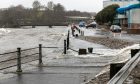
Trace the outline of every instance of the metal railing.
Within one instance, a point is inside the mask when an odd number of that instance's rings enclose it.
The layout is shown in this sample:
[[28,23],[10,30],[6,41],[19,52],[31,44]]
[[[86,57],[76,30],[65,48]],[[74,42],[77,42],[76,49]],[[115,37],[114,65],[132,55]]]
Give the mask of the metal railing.
[[[15,71],[19,72],[22,72],[22,68],[21,65],[26,63],[38,60],[39,61],[38,63],[40,67],[43,63],[42,60],[43,55],[42,57],[42,48],[63,48],[61,47],[45,47],[41,45],[43,44],[39,44],[39,46],[37,47],[25,49],[22,50],[21,48],[17,48],[17,51],[9,52],[1,54],[0,55],[1,60],[0,61],[0,70],[2,70],[13,67],[17,66],[17,70]],[[65,41],[64,39],[64,45],[63,50],[64,48],[63,53],[66,54],[67,54],[67,50],[71,48],[69,48],[70,42],[70,32],[68,31],[67,37]],[[29,51],[34,50],[37,49],[39,50],[35,51],[35,53],[32,53]],[[29,54],[25,55],[24,56],[23,52],[29,52]],[[8,57],[4,55],[9,55]],[[28,61],[23,60],[25,59]],[[33,57],[35,58],[32,58]],[[29,58],[31,59],[28,59]]]
[[[25,62],[23,62],[21,63],[21,58],[26,58],[26,57],[30,57],[34,55],[37,55],[38,53],[34,53],[34,54],[26,55],[21,57],[21,53],[22,51],[29,51],[29,50],[37,49],[38,47],[35,47],[35,48],[24,49],[24,50],[21,50],[21,48],[17,48],[17,51],[9,52],[7,53],[0,54],[0,57],[2,61],[0,61],[0,65],[3,65],[3,66],[0,66],[1,67],[0,70],[7,69],[7,68],[11,68],[11,67],[17,66],[17,65],[20,66],[21,64],[24,64]],[[27,61],[30,62],[34,60]],[[17,60],[17,63],[16,63],[16,60]],[[8,56],[8,55],[10,55]],[[27,63],[27,62],[26,63]]]
[[[22,72],[21,65],[22,64],[23,64],[37,60],[39,60],[39,65],[42,65],[43,64],[42,59],[42,48],[61,48],[59,47],[46,47],[41,45],[43,44],[39,44],[39,47],[37,47],[25,49],[22,50],[21,48],[17,48],[17,51],[9,52],[1,54],[0,55],[0,59],[1,57],[0,62],[0,70],[6,69],[9,68],[16,66],[17,66],[17,72]],[[64,45],[63,49],[64,47],[64,52],[62,53],[66,54],[68,49],[69,49],[69,42],[70,44],[69,39],[69,33],[70,33],[68,30],[67,40],[64,40]],[[35,49],[38,49],[38,51],[34,51],[36,52],[31,54],[31,53],[30,51]],[[31,60],[27,59],[29,60],[26,59],[27,61],[24,60],[24,62],[21,60],[26,58],[30,58],[33,57],[35,58],[29,59]],[[29,52],[30,54],[26,55],[23,55],[23,52]],[[8,57],[4,55],[10,55]],[[38,55],[36,57],[33,56]]]
[[[10,52],[6,53],[0,54],[1,61],[0,62],[0,70],[2,70],[13,67],[17,66],[17,70],[15,71],[19,72],[22,72],[21,65],[27,63],[38,60],[40,62],[37,64],[42,65],[43,64],[42,59],[43,55],[42,57],[42,48],[60,48],[58,47],[43,47],[42,44],[39,44],[39,47],[37,47],[25,49],[22,50],[21,48],[17,48],[17,51]],[[29,52],[30,54],[25,55],[22,53],[26,52],[24,53]],[[32,50],[36,50],[36,49],[38,50],[32,53],[31,52]],[[24,60],[25,58],[26,60],[27,61]]]
[[137,54],[132,57],[133,58],[129,60],[121,69],[108,83],[106,84],[123,84],[123,83],[127,78],[131,72],[133,70],[140,60],[140,50]]

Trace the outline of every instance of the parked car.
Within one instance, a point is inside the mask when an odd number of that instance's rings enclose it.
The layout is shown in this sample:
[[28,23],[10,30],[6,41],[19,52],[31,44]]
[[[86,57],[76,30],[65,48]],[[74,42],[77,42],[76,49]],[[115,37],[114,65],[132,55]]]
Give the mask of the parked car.
[[80,21],[79,23],[79,27],[85,27],[85,22],[84,21]]
[[92,22],[85,27],[87,28],[89,27],[96,28],[97,23],[94,21]]
[[115,33],[120,33],[122,29],[120,26],[116,25],[112,25],[110,28],[111,31]]

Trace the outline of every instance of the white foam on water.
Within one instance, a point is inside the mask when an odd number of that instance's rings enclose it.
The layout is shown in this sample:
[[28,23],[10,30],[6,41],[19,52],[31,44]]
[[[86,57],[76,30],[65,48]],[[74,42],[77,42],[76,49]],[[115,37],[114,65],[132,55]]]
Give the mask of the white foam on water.
[[7,29],[3,28],[0,28],[0,34],[10,33],[11,31]]

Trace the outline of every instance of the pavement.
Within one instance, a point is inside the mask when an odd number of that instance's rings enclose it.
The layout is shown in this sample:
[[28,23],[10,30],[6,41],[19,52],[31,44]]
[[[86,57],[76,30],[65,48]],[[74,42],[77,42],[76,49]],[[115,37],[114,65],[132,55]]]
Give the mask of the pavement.
[[140,33],[139,35],[137,34],[127,34],[127,32],[125,31],[120,32],[122,33],[116,33],[115,36],[113,32],[112,34],[112,32],[108,30],[104,31],[101,30],[103,29],[92,29],[95,31],[96,35],[94,36],[104,36],[112,38],[125,40],[130,41],[136,42],[140,42]]
[[42,67],[38,68],[37,70],[37,67],[34,71],[30,71],[32,70],[26,72],[26,71],[21,74],[14,76],[14,77],[3,80],[0,81],[0,84],[79,84],[86,81],[88,79],[94,75],[95,75],[102,69],[99,67],[87,67],[89,68],[81,67],[43,67],[41,68]]
[[[112,57],[105,58],[107,57],[102,57],[100,58],[98,54],[103,54],[108,51],[109,52],[116,53],[116,50],[112,50],[107,48],[107,47],[101,45],[88,42],[76,39],[75,37],[70,36],[71,42],[70,47],[77,51],[78,51],[79,48],[83,48],[94,47],[95,51],[96,54],[92,55],[94,54],[83,55],[79,56],[77,52],[71,50],[67,51],[67,55],[63,54],[62,55],[63,49],[57,50],[59,52],[55,52],[51,54],[53,58],[49,58],[45,57],[43,59],[43,66],[41,67],[37,67],[38,61],[30,62],[32,63],[25,64],[22,66],[23,70],[24,71],[20,74],[18,74],[14,71],[16,71],[16,67],[14,67],[11,69],[6,70],[2,72],[1,71],[0,77],[5,77],[0,80],[0,84],[80,84],[87,81],[91,79],[96,75],[102,71],[105,66],[110,60],[114,59],[114,57],[110,58]],[[106,34],[107,33],[103,34],[105,32],[101,32],[97,29],[83,29],[84,32],[85,30],[85,35],[88,36],[110,36],[110,33]],[[138,39],[140,38],[139,35],[134,35],[122,34],[122,36],[121,37],[117,36],[114,38],[129,40],[131,39],[133,41],[134,39],[139,41]],[[66,37],[62,37],[62,38],[58,43],[62,44],[59,46],[63,47],[63,41],[65,38]],[[102,52],[98,52],[100,51],[98,49],[102,50]]]

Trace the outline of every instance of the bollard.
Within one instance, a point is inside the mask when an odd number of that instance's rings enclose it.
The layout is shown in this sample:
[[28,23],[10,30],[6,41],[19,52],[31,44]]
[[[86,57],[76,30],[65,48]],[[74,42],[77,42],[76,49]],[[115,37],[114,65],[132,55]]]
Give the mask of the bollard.
[[78,54],[81,55],[86,55],[87,54],[87,50],[85,49],[79,49],[79,50]]
[[76,34],[75,37],[78,37],[78,34]]
[[70,31],[68,29],[68,39],[69,37]]
[[39,44],[39,65],[42,65],[43,64],[42,59],[42,44]]
[[88,47],[88,52],[91,53],[93,52],[93,48],[92,47]]
[[79,35],[81,31],[80,30],[79,28]]
[[84,31],[81,31],[81,37],[83,32]]
[[131,49],[131,58],[134,56],[136,56],[134,55],[140,51],[140,49]]
[[83,37],[84,35],[84,30],[83,32]]
[[69,32],[68,30],[67,42],[67,51],[69,48]]
[[52,28],[52,25],[47,26],[50,28]]
[[35,25],[33,25],[32,28],[35,28]]
[[112,63],[114,64],[110,64],[110,79],[114,77],[113,76],[126,64],[124,63]]
[[17,68],[16,72],[22,72],[21,65],[21,48],[17,48]]
[[69,38],[67,36],[67,51],[69,48]]
[[64,54],[66,54],[67,47],[66,42],[66,40],[64,40]]
[[84,36],[84,31],[81,31],[81,36]]

